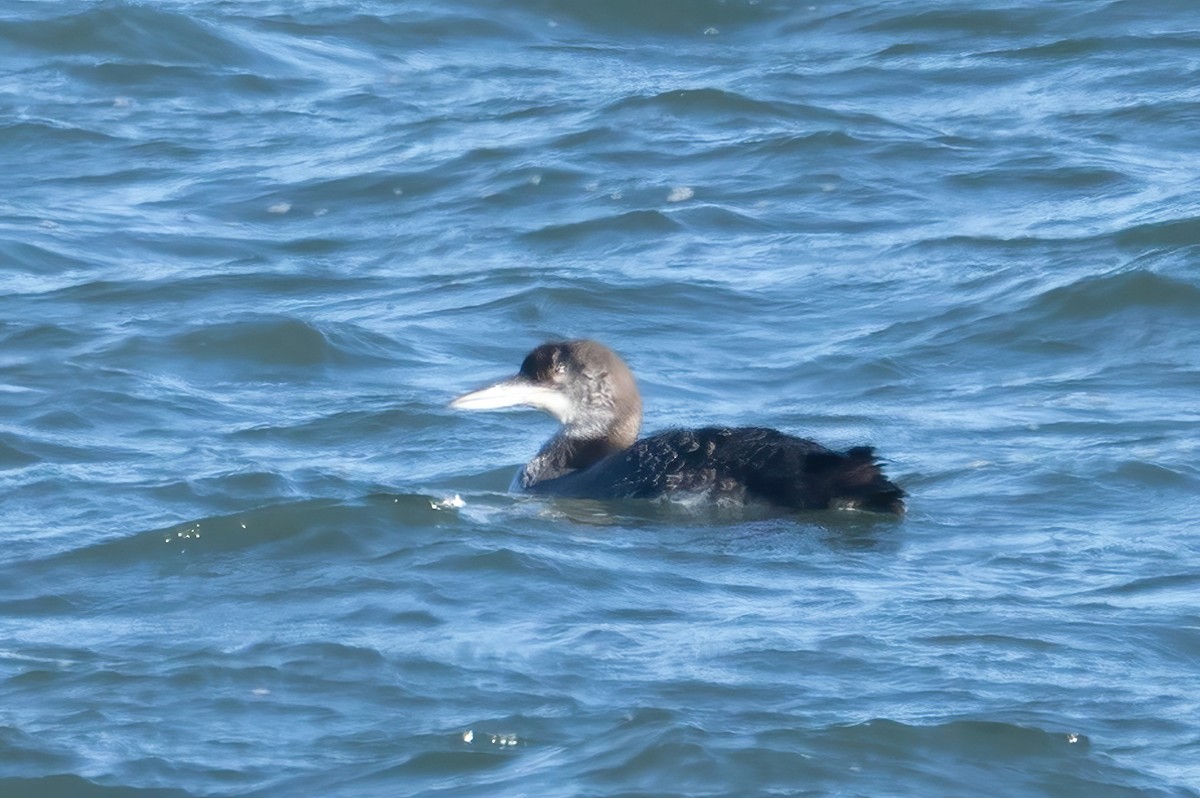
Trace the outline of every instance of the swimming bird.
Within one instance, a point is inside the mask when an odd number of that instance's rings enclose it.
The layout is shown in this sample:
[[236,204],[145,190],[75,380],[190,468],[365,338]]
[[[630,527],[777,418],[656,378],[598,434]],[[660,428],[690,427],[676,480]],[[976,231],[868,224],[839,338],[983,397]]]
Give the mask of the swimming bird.
[[884,477],[871,447],[861,445],[839,453],[810,440],[761,427],[672,429],[639,439],[643,405],[633,376],[623,360],[609,348],[591,339],[541,344],[526,356],[517,375],[452,400],[451,408],[485,410],[524,406],[543,410],[559,420],[561,428],[519,472],[514,486],[534,494],[593,499],[647,499],[701,497],[723,504],[766,503],[799,510],[848,509],[903,514],[905,492]]

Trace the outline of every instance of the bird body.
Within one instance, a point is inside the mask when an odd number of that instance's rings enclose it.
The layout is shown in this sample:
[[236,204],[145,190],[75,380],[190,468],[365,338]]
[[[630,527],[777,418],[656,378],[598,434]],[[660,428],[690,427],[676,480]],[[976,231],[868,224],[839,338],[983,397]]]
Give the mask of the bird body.
[[852,509],[902,514],[904,491],[884,477],[871,448],[861,445],[839,453],[813,441],[762,427],[671,429],[638,440],[642,405],[631,373],[619,357],[600,343],[585,340],[539,345],[525,359],[517,376],[458,398],[451,405],[465,409],[492,409],[528,405],[552,413],[563,426],[523,468],[516,481],[521,489],[536,494],[591,499],[646,499],[702,497],[720,504],[740,504],[757,501],[794,509]]

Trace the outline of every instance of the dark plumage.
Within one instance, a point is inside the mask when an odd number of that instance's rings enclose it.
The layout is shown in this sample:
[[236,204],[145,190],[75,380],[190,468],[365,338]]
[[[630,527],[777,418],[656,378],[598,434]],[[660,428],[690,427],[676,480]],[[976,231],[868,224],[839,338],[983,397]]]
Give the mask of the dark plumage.
[[854,447],[841,454],[814,442],[765,428],[727,428],[673,429],[638,440],[642,405],[632,374],[616,354],[597,342],[584,340],[540,345],[526,357],[517,376],[456,399],[451,406],[469,409],[491,409],[521,405],[536,407],[554,415],[564,426],[521,471],[517,481],[522,489],[539,494],[594,499],[650,499],[673,496],[702,496],[720,503],[766,502],[794,509],[855,509],[902,514],[904,491],[883,476],[870,447]]

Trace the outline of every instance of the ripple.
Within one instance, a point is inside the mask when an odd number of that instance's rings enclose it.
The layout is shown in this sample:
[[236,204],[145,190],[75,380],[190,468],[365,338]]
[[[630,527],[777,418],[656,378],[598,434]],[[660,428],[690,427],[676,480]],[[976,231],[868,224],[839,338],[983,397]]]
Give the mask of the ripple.
[[621,236],[638,236],[667,234],[682,229],[680,223],[667,214],[656,210],[637,210],[601,216],[583,221],[548,225],[526,235],[531,240],[544,243],[576,245],[598,237],[620,240]]
[[761,118],[765,119],[788,118],[796,115],[796,111],[808,107],[757,99],[737,92],[714,88],[696,88],[664,92],[647,96],[631,96],[620,99],[606,109],[608,113],[619,113],[626,111],[655,114],[694,115],[710,122],[715,117],[735,115],[742,118]]
[[0,470],[9,469],[22,468],[40,461],[37,456],[27,452],[18,446],[13,445],[0,440]]
[[1200,217],[1191,217],[1137,225],[1118,232],[1115,237],[1118,244],[1127,247],[1189,247],[1200,246]]
[[257,319],[208,325],[200,329],[180,335],[174,342],[181,353],[192,357],[222,361],[228,359],[247,359],[264,365],[303,366],[318,365],[331,359],[334,351],[325,335],[311,324],[297,319],[278,318],[274,319]]
[[30,49],[46,55],[73,57],[82,52],[122,59],[132,52],[149,62],[168,63],[188,62],[207,66],[216,63],[227,65],[262,65],[263,54],[243,46],[218,28],[188,15],[144,6],[122,4],[114,6],[96,6],[77,13],[34,19],[0,20],[0,37],[21,50]]
[[601,4],[579,4],[554,0],[550,5],[550,12],[565,24],[576,25],[597,31],[616,34],[623,38],[633,34],[663,34],[701,38],[712,28],[751,33],[754,26],[779,18],[779,10],[767,4],[749,3],[727,3],[720,0],[665,0],[649,5],[633,0],[614,0]]
[[1200,285],[1156,273],[1137,270],[1102,276],[1083,278],[1069,285],[1048,290],[1031,306],[1030,311],[1046,318],[1082,319],[1099,319],[1130,310],[1189,314],[1200,313]]
[[[48,557],[37,566],[48,573],[63,565],[103,569],[156,561],[173,561],[182,555],[199,558],[222,552],[233,552],[273,545],[292,550],[302,557],[304,551],[337,550],[351,551],[381,541],[359,526],[371,517],[396,519],[416,527],[445,522],[449,516],[448,511],[436,509],[436,499],[418,493],[379,497],[362,503],[348,503],[331,500],[310,500],[274,505],[235,514],[208,517],[97,543],[82,541],[83,545]],[[346,530],[351,527],[363,533],[363,537]],[[245,474],[238,479],[254,479]]]
[[0,778],[0,787],[7,795],[35,795],[47,798],[118,798],[125,795],[134,798],[189,798],[194,794],[185,790],[169,788],[141,787],[124,784],[101,784],[77,775],[54,775],[31,778]]

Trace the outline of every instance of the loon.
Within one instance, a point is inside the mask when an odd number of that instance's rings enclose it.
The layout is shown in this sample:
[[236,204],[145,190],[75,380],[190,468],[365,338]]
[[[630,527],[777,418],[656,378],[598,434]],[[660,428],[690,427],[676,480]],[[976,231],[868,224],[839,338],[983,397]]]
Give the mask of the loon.
[[616,353],[594,340],[574,340],[540,345],[527,354],[517,375],[452,400],[451,408],[485,410],[523,406],[543,410],[561,422],[561,428],[521,470],[513,486],[531,493],[562,497],[596,499],[654,499],[700,495],[721,504],[760,502],[796,510],[851,509],[903,515],[905,492],[883,476],[871,447],[859,446],[837,453],[816,442],[760,427],[672,429],[638,440],[643,407],[632,373]]

